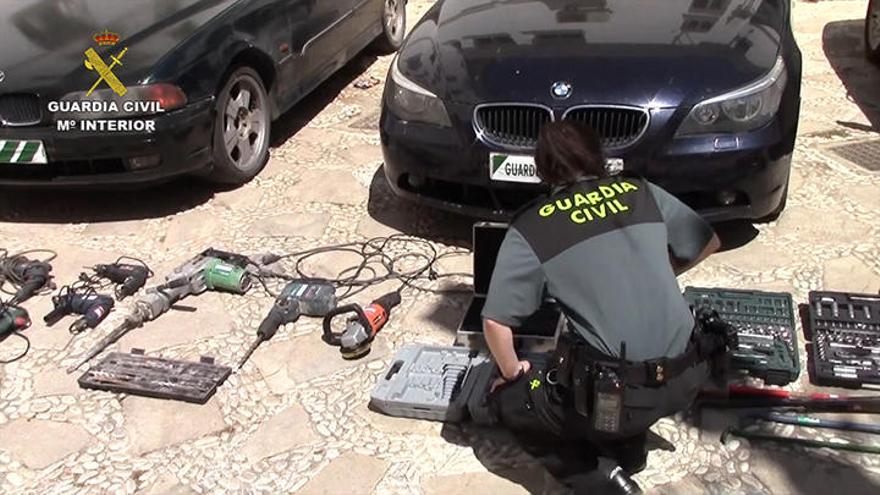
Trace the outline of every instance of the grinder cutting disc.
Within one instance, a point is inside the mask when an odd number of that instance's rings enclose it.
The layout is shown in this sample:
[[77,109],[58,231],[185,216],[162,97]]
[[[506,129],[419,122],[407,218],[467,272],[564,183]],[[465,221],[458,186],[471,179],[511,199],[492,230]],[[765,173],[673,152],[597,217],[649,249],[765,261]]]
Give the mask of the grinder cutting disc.
[[366,342],[351,348],[340,348],[341,356],[342,354],[343,359],[350,360],[355,360],[364,357],[370,353],[371,349],[371,342]]

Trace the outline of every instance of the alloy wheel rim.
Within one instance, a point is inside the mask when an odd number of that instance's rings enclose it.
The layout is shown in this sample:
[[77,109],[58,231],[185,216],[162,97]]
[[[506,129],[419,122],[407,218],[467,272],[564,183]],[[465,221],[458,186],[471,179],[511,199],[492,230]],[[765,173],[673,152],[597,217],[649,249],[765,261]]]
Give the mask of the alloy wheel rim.
[[261,152],[267,138],[267,126],[265,120],[265,102],[255,82],[250,77],[241,76],[230,87],[226,106],[223,118],[223,140],[226,154],[238,170],[251,170],[260,159]]
[[402,36],[404,16],[400,9],[404,4],[404,0],[386,0],[385,2],[384,21],[386,33],[389,33],[392,39],[398,39]]
[[880,47],[880,1],[872,2],[871,9],[868,16],[869,29],[868,30],[868,43],[871,50],[878,50]]

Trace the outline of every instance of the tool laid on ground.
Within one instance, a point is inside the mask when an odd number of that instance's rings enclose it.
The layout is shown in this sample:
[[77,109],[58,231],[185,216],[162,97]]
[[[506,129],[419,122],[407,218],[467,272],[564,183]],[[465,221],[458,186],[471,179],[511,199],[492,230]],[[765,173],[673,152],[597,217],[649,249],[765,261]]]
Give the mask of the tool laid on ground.
[[21,332],[31,326],[31,321],[27,311],[23,308],[7,304],[0,300],[0,342],[5,341],[9,336],[14,335],[25,341],[26,347],[19,355],[7,360],[0,360],[0,364],[8,364],[16,361],[24,357],[30,349],[30,340]]
[[[109,264],[101,264],[97,265],[92,268],[96,276],[100,278],[106,279],[116,285],[115,294],[118,300],[122,301],[126,298],[133,295],[146,285],[147,280],[154,275],[147,265],[142,261],[134,258],[120,257],[116,262]],[[122,261],[133,261],[137,263],[125,263]]]
[[793,396],[789,398],[753,396],[722,398],[715,396],[701,396],[696,404],[701,407],[721,409],[753,408],[768,409],[780,408],[787,409],[798,409],[817,412],[841,412],[880,413],[880,396],[856,396],[829,398],[807,398],[799,396]]
[[809,292],[808,301],[809,321],[806,334],[811,342],[809,357],[814,371],[812,377],[816,384],[854,388],[861,387],[865,384],[880,384],[880,296],[869,294],[857,294],[821,291]]
[[834,429],[844,431],[850,431],[880,434],[880,424],[852,422],[836,420],[796,414],[792,415],[773,412],[756,412],[749,415],[750,418],[763,420],[765,421],[800,426],[821,428]]
[[74,288],[66,287],[57,295],[53,297],[54,309],[44,317],[44,321],[48,326],[52,326],[65,317],[72,314],[82,315],[69,326],[70,333],[76,334],[88,329],[93,329],[107,317],[114,306],[114,299],[110,296],[99,294],[90,289],[83,291],[78,291]]
[[[50,251],[35,250],[27,251],[10,256],[5,250],[0,250],[0,290],[8,283],[16,290],[13,292],[3,289],[13,297],[8,304],[15,306],[29,299],[41,291],[54,289],[51,275],[52,267],[50,263],[55,257],[55,253]],[[47,260],[33,260],[25,256],[29,254],[43,252],[51,254]]]
[[176,269],[166,277],[166,282],[162,285],[149,289],[135,300],[132,311],[127,315],[124,321],[91,349],[86,354],[77,365],[70,367],[67,371],[71,373],[86,363],[131,330],[140,327],[146,322],[152,321],[171,309],[174,304],[187,296],[200,294],[209,290],[216,290],[242,294],[252,286],[252,276],[248,271],[253,263],[247,258],[240,255],[209,249]]
[[851,443],[833,442],[800,438],[788,436],[780,436],[764,433],[732,428],[728,428],[722,435],[721,442],[726,443],[730,436],[737,436],[748,440],[769,441],[790,445],[798,445],[806,447],[819,448],[827,448],[837,450],[865,453],[880,454],[880,446],[876,446]]
[[[339,346],[344,359],[356,359],[366,356],[370,351],[372,342],[377,334],[386,324],[390,315],[390,311],[401,302],[400,292],[395,291],[387,294],[374,301],[366,309],[356,304],[345,305],[332,310],[325,317],[323,322],[324,338],[325,342],[335,346]],[[332,327],[333,319],[338,316],[354,312],[354,316],[348,319],[343,332],[333,332]]]
[[708,307],[717,311],[722,319],[735,327],[737,334],[736,345],[731,347],[730,356],[731,367],[762,379],[766,384],[785,385],[797,379],[800,373],[799,352],[793,302],[791,294],[756,291],[750,291],[721,288],[708,288],[686,287],[683,297],[694,307]]
[[154,357],[146,357],[141,349],[133,349],[130,354],[114,352],[109,354],[97,364],[85,372],[78,380],[81,387],[164,399],[179,400],[200,404],[207,402],[232,371],[229,367],[215,365],[213,358],[203,357],[197,362],[186,361]]
[[337,300],[335,287],[327,282],[315,280],[296,280],[287,284],[275,301],[269,313],[259,326],[257,332],[257,338],[239,362],[237,369],[241,369],[244,364],[261,344],[270,340],[282,325],[296,322],[300,315],[313,316],[317,317],[326,315],[336,307]]

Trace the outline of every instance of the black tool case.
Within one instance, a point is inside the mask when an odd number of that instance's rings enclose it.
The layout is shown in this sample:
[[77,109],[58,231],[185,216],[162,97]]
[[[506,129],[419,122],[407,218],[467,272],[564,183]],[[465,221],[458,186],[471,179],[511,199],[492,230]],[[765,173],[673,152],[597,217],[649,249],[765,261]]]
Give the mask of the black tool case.
[[165,399],[178,400],[201,404],[205,404],[232,372],[230,367],[214,365],[212,358],[202,358],[197,362],[144,356],[143,350],[133,348],[131,353],[112,353],[83,374],[78,381],[81,388],[101,390]]
[[716,310],[723,319],[737,328],[738,348],[731,352],[731,366],[761,379],[767,384],[785,385],[797,379],[800,373],[799,351],[794,306],[791,294],[784,293],[715,288],[686,287],[684,297],[692,307],[708,306]]
[[[473,227],[473,258],[474,292],[470,303],[456,334],[456,344],[476,349],[486,349],[485,339],[484,341],[481,315],[486,299],[499,251],[507,231],[508,224],[492,222],[478,222]],[[563,319],[556,303],[548,298],[539,310],[524,322],[521,328],[515,329],[515,344],[519,350],[535,352],[554,349],[558,332],[562,329]]]
[[880,299],[879,295],[818,291],[813,291],[808,294],[809,318],[806,335],[811,342],[809,354],[813,371],[813,382],[819,385],[837,386],[851,388],[859,388],[866,384],[880,384]]

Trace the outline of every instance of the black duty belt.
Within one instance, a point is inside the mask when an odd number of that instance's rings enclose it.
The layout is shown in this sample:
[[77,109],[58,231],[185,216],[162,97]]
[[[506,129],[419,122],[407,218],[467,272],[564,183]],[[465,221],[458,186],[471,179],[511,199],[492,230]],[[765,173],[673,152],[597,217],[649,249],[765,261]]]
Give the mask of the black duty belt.
[[695,329],[685,352],[678,356],[670,358],[661,358],[638,362],[622,361],[604,355],[581,340],[570,336],[560,340],[555,357],[557,376],[552,378],[564,386],[568,386],[571,375],[575,367],[597,368],[602,367],[613,370],[625,384],[640,386],[656,387],[679,376],[696,364],[706,361],[726,348],[726,342],[719,335],[705,333]]

